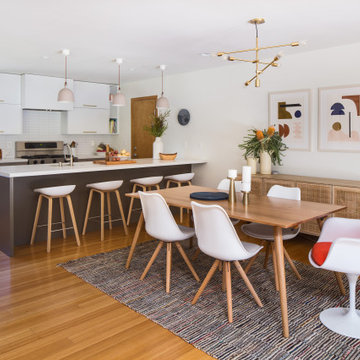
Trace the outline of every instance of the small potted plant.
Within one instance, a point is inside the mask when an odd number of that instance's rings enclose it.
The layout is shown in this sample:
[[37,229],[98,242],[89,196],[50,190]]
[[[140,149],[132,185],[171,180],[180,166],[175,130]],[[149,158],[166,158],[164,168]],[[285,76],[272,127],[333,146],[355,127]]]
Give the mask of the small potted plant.
[[162,113],[158,113],[157,115],[151,115],[151,121],[149,126],[145,126],[144,129],[150,133],[151,135],[155,137],[155,140],[153,144],[153,159],[160,159],[160,157],[159,153],[163,153],[163,143],[160,137],[164,134],[168,127],[167,118],[168,118],[170,114],[170,110],[167,111]]
[[281,157],[284,156],[284,151],[288,148],[284,142],[283,142],[281,137],[274,127],[270,126],[267,130],[265,129],[263,130],[251,129],[248,135],[244,139],[243,143],[239,145],[239,148],[245,150],[244,155],[246,159],[250,157],[260,158],[260,174],[271,174],[271,164],[276,165],[281,165]]

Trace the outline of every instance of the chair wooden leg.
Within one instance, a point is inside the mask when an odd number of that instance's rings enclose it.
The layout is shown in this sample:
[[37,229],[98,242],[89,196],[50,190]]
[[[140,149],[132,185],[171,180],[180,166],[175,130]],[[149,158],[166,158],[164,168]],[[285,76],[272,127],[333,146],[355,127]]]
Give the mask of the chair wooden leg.
[[194,254],[191,259],[192,261],[196,260],[200,253],[200,250],[201,249],[197,248]]
[[104,200],[104,193],[102,192],[100,192],[100,214],[101,232],[101,241],[104,241],[104,205],[105,207]]
[[[134,200],[133,196],[130,201],[129,212],[128,210],[127,226],[129,226],[132,212],[133,204]],[[133,193],[137,191],[136,190],[137,184],[134,184],[133,187],[132,191]]]
[[271,243],[272,251],[273,267],[274,271],[275,285],[277,291],[279,291],[279,283],[277,267],[277,262],[275,254],[275,247],[273,243]]
[[63,237],[65,240],[67,236],[66,234],[66,230],[65,217],[64,208],[63,197],[60,197],[59,200],[60,209],[61,219],[63,235]]
[[107,206],[109,222],[109,228],[111,231],[112,227],[112,222],[111,209],[111,205],[110,192],[107,192]]
[[88,221],[90,211],[93,197],[94,190],[92,189],[90,189],[90,191],[88,201],[86,213],[83,228],[82,235],[85,235],[86,233],[86,232]]
[[245,272],[238,261],[234,261],[235,266],[243,279],[246,285],[250,291],[255,300],[258,305],[258,306],[263,307],[263,305],[261,301],[253,287]]
[[47,252],[50,253],[51,249],[51,239],[52,221],[52,212],[53,200],[50,196],[50,198],[48,198],[48,217],[47,236]]
[[171,270],[171,258],[172,244],[173,243],[169,242],[167,244],[166,264],[166,293],[168,293],[170,292],[170,288]]
[[232,323],[233,321],[232,300],[232,296],[231,281],[231,275],[230,262],[224,262],[224,267],[223,271],[225,271],[226,281],[227,304],[228,308],[228,319],[229,323]]
[[38,222],[39,217],[42,203],[43,196],[40,193],[38,200],[38,202],[35,217],[32,232],[30,244],[32,245],[34,244],[35,236],[37,228]]
[[66,197],[67,199],[69,210],[71,217],[74,230],[75,237],[77,245],[78,246],[80,246],[80,240],[79,236],[78,231],[76,220],[73,208],[71,197],[72,196],[68,195]]
[[164,243],[163,241],[159,241],[159,243],[156,248],[152,256],[142,274],[140,278],[140,280],[143,280],[147,274],[152,265],[159,253]]
[[199,276],[197,274],[191,263],[188,258],[181,245],[179,242],[175,242],[175,244],[178,250],[183,258],[189,269],[193,275],[196,280],[196,281],[200,282]]
[[296,267],[288,253],[285,248],[284,246],[284,253],[285,257],[289,263],[290,265],[290,266],[298,279],[301,280],[301,276],[298,271]]
[[197,301],[201,295],[208,283],[214,274],[219,264],[220,260],[216,259],[213,264],[205,278],[198,291],[192,301],[192,305],[194,305]]
[[246,274],[247,274],[255,260],[256,260],[260,252],[260,251],[254,255],[249,261],[246,267],[245,266],[245,270],[244,270]]
[[125,234],[126,235],[128,235],[128,229],[127,227],[125,218],[122,204],[120,194],[118,190],[115,190],[115,193],[117,200],[122,221]]
[[125,267],[128,269],[130,265],[131,260],[133,256],[134,251],[137,243],[138,238],[144,222],[144,216],[142,210],[137,225],[137,226],[132,242],[127,260]]
[[[222,291],[225,292],[226,290],[226,276],[225,265],[223,265],[222,268]],[[226,263],[224,262],[220,262],[220,264]],[[219,269],[221,272],[220,268],[219,266]]]
[[338,272],[334,272],[340,291],[342,295],[346,295],[345,289],[343,283],[342,278],[342,274]]
[[267,267],[268,260],[270,252],[270,244],[267,240],[265,246],[266,246],[265,253],[264,265],[263,266],[265,270]]

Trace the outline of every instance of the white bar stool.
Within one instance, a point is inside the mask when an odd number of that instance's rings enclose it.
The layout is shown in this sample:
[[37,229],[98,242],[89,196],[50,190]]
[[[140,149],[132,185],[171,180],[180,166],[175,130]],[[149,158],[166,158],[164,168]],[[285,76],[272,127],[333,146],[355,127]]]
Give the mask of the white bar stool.
[[[125,235],[128,235],[128,231],[125,220],[120,194],[118,190],[123,184],[123,180],[118,180],[116,181],[111,181],[95,183],[87,184],[86,187],[90,188],[90,190],[87,207],[84,224],[83,228],[82,235],[85,235],[86,233],[87,224],[89,219],[100,218],[101,228],[101,241],[105,240],[104,239],[104,203],[105,193],[107,197],[108,222],[110,231],[112,228],[112,222],[122,220],[123,224]],[[96,216],[89,218],[89,213],[90,213],[93,195],[94,191],[100,194],[101,209],[100,210],[100,216]],[[116,196],[121,216],[121,219],[112,219],[111,210],[111,192],[114,192]]]
[[[157,176],[153,177],[150,177],[138,178],[130,180],[130,182],[134,184],[133,186],[132,193],[136,192],[137,187],[138,187],[142,189],[142,191],[146,192],[147,190],[151,190],[152,187],[154,187],[159,190],[160,190],[160,186],[159,185],[163,179],[163,176]],[[128,215],[127,220],[127,224],[129,227],[132,212],[133,210],[133,207],[134,198],[131,198]],[[140,210],[141,208],[137,209],[134,209],[135,210]]]
[[[66,230],[71,228],[66,228],[65,222],[65,218],[64,207],[63,199],[66,197],[71,217],[76,240],[78,246],[80,246],[80,241],[75,217],[72,203],[70,194],[74,191],[76,185],[65,185],[67,186],[62,186],[39,188],[34,190],[34,192],[39,193],[38,203],[37,206],[30,244],[33,245],[34,243],[42,203],[42,199],[45,198],[48,200],[48,212],[47,235],[47,252],[50,252],[51,248],[51,233],[60,230],[52,230],[52,218],[53,200],[58,198],[60,206],[61,222],[55,223],[54,224],[62,223],[63,238],[66,239]],[[41,225],[38,227],[47,226],[45,225]]]
[[[176,184],[179,188],[180,187],[184,184],[189,185],[193,184],[191,182],[195,174],[193,173],[182,173],[184,174],[179,174],[167,176],[165,177],[166,181],[167,179],[166,188],[169,188],[171,184],[172,183]],[[184,222],[183,221],[183,208],[180,208],[180,223]]]

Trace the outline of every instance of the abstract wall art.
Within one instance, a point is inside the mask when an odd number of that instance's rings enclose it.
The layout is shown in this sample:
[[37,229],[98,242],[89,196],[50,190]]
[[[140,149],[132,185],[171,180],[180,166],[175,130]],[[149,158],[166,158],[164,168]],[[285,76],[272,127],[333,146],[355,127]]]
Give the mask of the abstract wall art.
[[276,129],[282,137],[287,146],[292,150],[310,150],[310,106],[311,90],[294,90],[296,91],[276,92],[269,93],[269,125],[274,125]]
[[320,151],[346,151],[355,152],[360,151],[360,85],[347,86],[324,88],[319,88],[319,124],[318,128],[319,148]]

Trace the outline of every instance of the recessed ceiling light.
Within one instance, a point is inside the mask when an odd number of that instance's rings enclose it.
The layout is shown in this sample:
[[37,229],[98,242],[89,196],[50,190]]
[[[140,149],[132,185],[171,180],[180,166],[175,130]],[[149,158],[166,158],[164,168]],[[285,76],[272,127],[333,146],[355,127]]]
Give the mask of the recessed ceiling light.
[[41,57],[45,60],[48,60],[49,58],[49,56],[45,55]]

